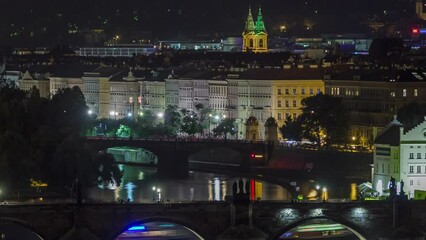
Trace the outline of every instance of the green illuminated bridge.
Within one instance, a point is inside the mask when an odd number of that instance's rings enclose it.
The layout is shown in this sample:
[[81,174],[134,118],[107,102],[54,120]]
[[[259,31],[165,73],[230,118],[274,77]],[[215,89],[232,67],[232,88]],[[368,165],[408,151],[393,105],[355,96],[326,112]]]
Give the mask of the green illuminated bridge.
[[[168,225],[177,224],[189,229],[202,239],[247,239],[251,237],[258,239],[276,239],[300,225],[315,220],[327,220],[333,222],[315,228],[311,225],[299,227],[299,232],[317,230],[324,234],[336,233],[340,226],[344,226],[357,238],[336,238],[340,239],[366,239],[370,240],[387,239],[425,239],[424,230],[426,230],[426,201],[409,201],[397,203],[376,201],[368,202],[328,203],[305,203],[265,202],[212,202],[133,204],[84,204],[80,206],[73,204],[27,205],[0,205],[0,226],[6,224],[19,226],[36,234],[42,239],[100,239],[104,240],[115,239],[121,234],[133,226],[148,225],[152,222],[159,221],[169,223]],[[69,236],[80,236],[80,238],[70,238]]]

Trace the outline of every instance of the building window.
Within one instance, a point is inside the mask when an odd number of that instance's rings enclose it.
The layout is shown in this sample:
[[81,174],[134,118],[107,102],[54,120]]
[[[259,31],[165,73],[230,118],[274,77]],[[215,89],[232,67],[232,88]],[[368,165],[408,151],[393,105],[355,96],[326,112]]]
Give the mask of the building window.
[[407,95],[407,90],[405,89],[403,89],[403,97],[406,97]]
[[290,114],[289,113],[285,113],[286,119],[290,117]]
[[418,95],[418,90],[416,89],[414,89],[414,96],[417,97]]
[[282,107],[282,102],[280,101],[278,101],[278,107]]
[[301,89],[301,94],[305,95],[303,94],[305,94],[305,89]]
[[414,185],[413,184],[413,180],[410,180],[410,186]]
[[421,159],[421,153],[417,153],[417,159]]
[[293,107],[296,107],[297,105],[297,104],[296,100],[293,100]]
[[394,91],[393,91],[389,94],[393,97],[397,96],[396,95]]
[[285,89],[285,94],[288,95],[289,95],[289,89]]
[[281,95],[282,94],[281,89],[278,89],[278,95]]
[[414,159],[414,153],[409,153],[409,159]]
[[384,167],[385,169],[384,164],[384,163],[382,163],[382,173],[384,173]]
[[289,101],[287,100],[285,100],[285,107],[289,107]]
[[409,166],[409,173],[414,173],[414,167],[413,166]]
[[297,90],[295,89],[293,89],[293,95],[296,95],[297,94]]
[[313,89],[310,89],[309,91],[310,95],[313,95]]
[[421,172],[421,166],[417,166],[417,170],[416,173],[420,174]]
[[296,119],[297,118],[297,114],[295,113],[293,113],[293,119]]
[[282,120],[282,113],[278,113],[278,120]]

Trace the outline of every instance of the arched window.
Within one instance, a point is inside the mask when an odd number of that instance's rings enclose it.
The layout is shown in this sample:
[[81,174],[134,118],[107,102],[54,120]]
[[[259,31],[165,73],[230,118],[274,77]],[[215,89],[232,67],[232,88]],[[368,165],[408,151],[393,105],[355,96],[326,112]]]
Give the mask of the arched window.
[[259,47],[262,48],[263,48],[263,39],[260,39],[259,42]]

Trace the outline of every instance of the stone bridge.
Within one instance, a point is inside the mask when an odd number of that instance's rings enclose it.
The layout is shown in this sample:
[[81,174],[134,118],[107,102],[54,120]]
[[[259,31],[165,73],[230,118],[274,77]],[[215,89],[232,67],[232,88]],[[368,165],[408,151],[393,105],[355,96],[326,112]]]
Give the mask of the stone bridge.
[[[271,202],[232,203],[224,202],[211,202],[136,204],[84,204],[80,206],[71,204],[29,205],[0,205],[0,224],[15,224],[30,230],[46,240],[59,239],[74,227],[87,230],[99,239],[105,240],[114,239],[131,226],[135,224],[159,221],[174,223],[182,225],[192,230],[204,239],[225,239],[225,235],[239,227],[244,226],[248,229],[255,229],[264,237],[256,239],[276,239],[282,234],[296,226],[311,219],[325,218],[344,225],[351,229],[361,239],[375,240],[382,239],[425,239],[426,221],[426,201],[410,201],[399,203],[376,201],[369,202],[331,203],[305,203]],[[409,234],[417,233],[416,238]],[[395,237],[402,232],[401,238]]]
[[90,148],[96,151],[101,151],[113,147],[133,147],[146,149],[158,157],[158,170],[160,175],[183,177],[187,176],[188,170],[188,161],[191,160],[201,162],[213,162],[221,164],[238,166],[243,169],[247,169],[252,164],[257,164],[262,165],[270,159],[270,155],[274,146],[272,143],[264,142],[239,141],[229,140],[209,140],[189,141],[178,139],[133,139],[111,138],[87,138],[86,141]]

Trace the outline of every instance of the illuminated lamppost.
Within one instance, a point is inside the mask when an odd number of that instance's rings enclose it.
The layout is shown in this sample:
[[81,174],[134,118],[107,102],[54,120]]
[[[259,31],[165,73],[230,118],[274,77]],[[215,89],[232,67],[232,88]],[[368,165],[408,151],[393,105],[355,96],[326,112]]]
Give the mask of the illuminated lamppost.
[[110,116],[114,117],[115,120],[117,120],[118,112],[116,111],[111,111],[110,114]]
[[158,194],[158,202],[162,201],[161,200],[161,189],[160,188],[156,188],[158,189],[156,190]]
[[152,187],[153,195],[153,201],[155,201],[156,197],[156,191],[157,187],[155,186]]
[[326,187],[323,187],[322,191],[322,195],[321,198],[323,202],[327,201],[328,199],[328,191]]

